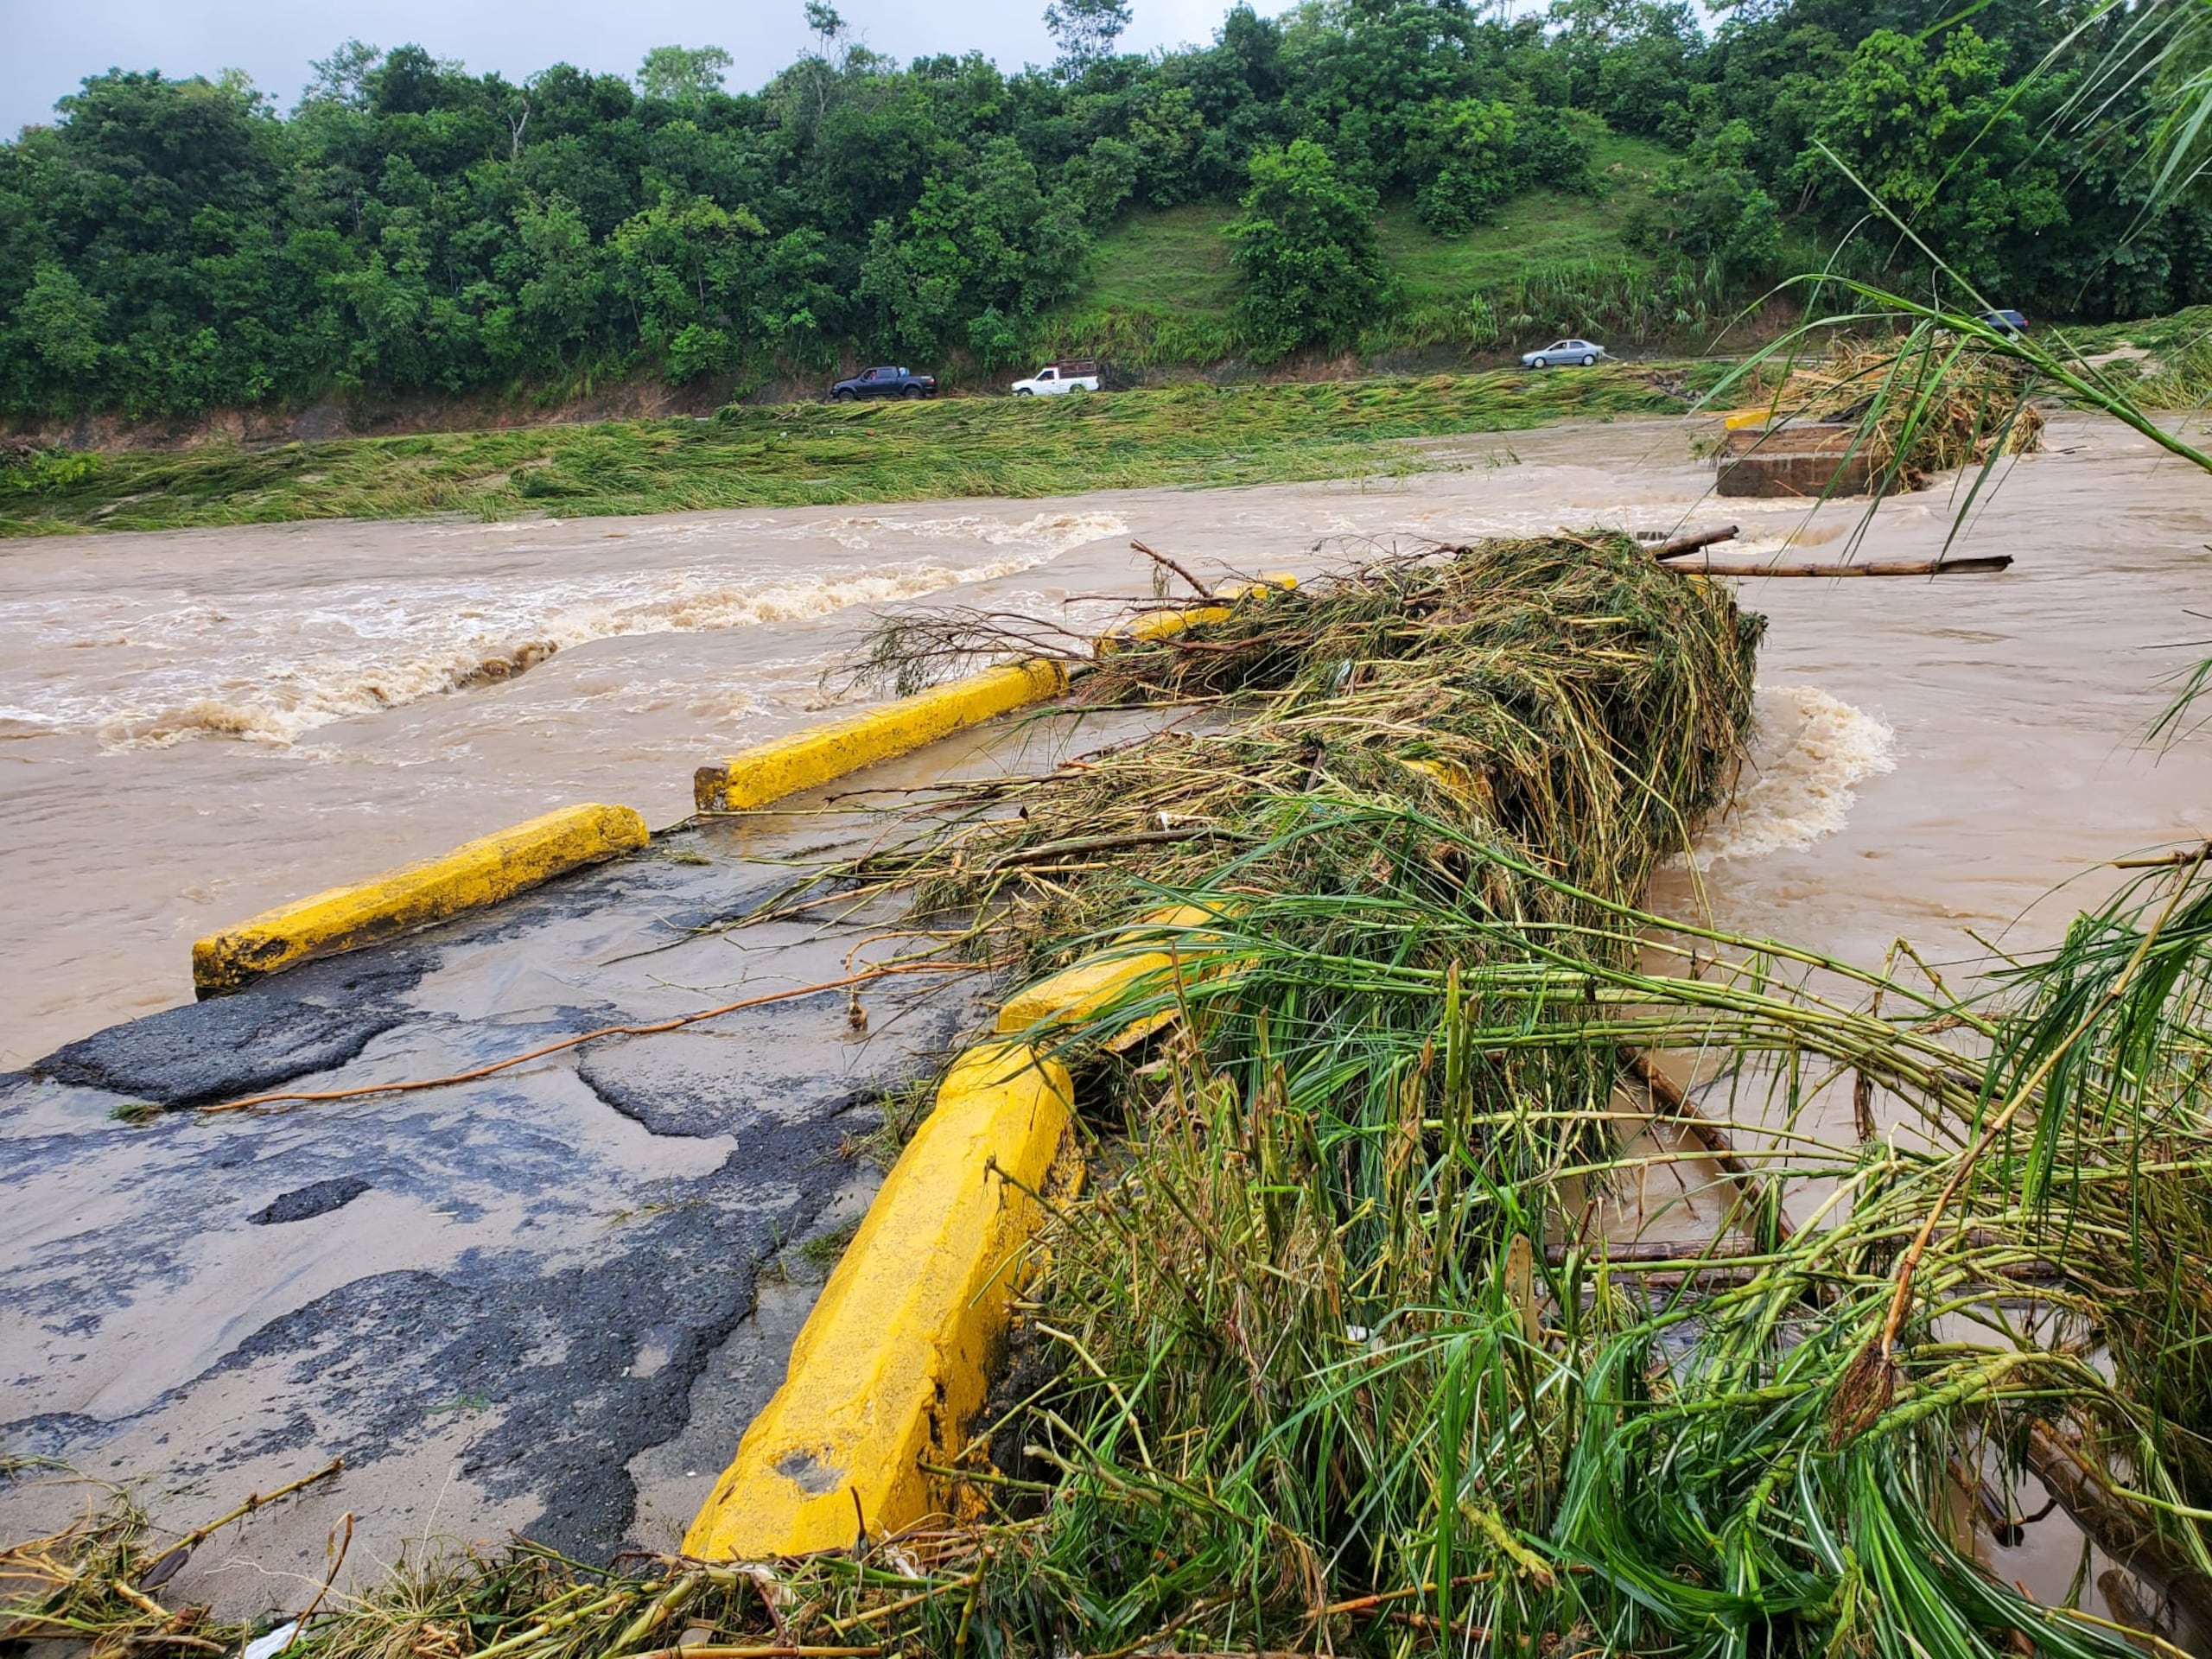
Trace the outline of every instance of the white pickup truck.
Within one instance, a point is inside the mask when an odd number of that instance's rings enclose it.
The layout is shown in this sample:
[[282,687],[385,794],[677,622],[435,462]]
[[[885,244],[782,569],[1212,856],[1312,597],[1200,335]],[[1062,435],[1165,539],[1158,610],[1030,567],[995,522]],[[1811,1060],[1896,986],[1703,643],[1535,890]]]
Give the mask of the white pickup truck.
[[1094,361],[1082,360],[1050,363],[1028,378],[1015,382],[1010,390],[1014,395],[1032,396],[1097,391],[1102,384],[1098,365]]

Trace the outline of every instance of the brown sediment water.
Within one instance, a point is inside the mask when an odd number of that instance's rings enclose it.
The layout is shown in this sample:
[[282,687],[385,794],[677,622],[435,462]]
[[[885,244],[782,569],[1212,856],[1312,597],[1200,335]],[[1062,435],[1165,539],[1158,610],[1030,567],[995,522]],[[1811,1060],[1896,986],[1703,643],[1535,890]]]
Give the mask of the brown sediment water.
[[[1456,468],[1389,482],[582,523],[347,524],[80,539],[0,549],[0,818],[11,879],[0,931],[13,993],[0,1007],[0,1065],[21,1064],[100,1025],[186,999],[189,939],[267,906],[582,798],[631,802],[659,823],[682,816],[697,762],[819,717],[822,669],[883,607],[957,601],[1086,623],[1151,582],[1134,537],[1200,570],[1313,569],[1393,535],[1453,540],[1597,524],[1742,524],[1735,559],[1810,547],[1840,557],[1863,504],[1713,501],[1688,423],[1662,421],[1427,446]],[[19,1319],[5,1334],[38,1364],[4,1414],[114,1423],[105,1471],[166,1475],[171,1434],[225,1452],[191,1503],[296,1475],[308,1450],[280,1431],[340,1385],[384,1413],[338,1428],[379,1438],[374,1464],[283,1522],[306,1576],[340,1509],[359,1508],[367,1541],[544,1525],[536,1501],[486,1485],[487,1452],[526,1415],[438,1372],[405,1432],[365,1344],[478,1310],[470,1275],[530,1235],[547,1265],[524,1280],[597,1271],[607,1300],[635,1300],[677,1263],[742,1256],[709,1225],[816,1181],[794,1211],[823,1226],[866,1204],[868,1185],[801,1147],[781,1162],[772,1111],[705,1125],[617,1110],[619,1054],[600,1069],[545,1067],[522,1105],[493,1088],[263,1121],[182,1124],[166,1143],[118,1131],[16,1207],[6,1243],[57,1281],[92,1244],[134,1256],[123,1293],[93,1325]],[[2212,833],[2212,749],[2145,747],[2166,674],[2189,664],[2212,527],[2212,483],[2111,426],[2060,421],[2046,453],[2011,466],[1964,543],[2018,561],[1999,577],[1740,584],[1745,603],[1770,615],[1756,744],[1732,810],[1659,886],[1662,906],[1873,963],[1902,934],[1947,971],[1972,973],[1986,948],[2042,944],[2117,879],[2103,860]],[[766,1276],[710,1309],[623,1325],[589,1294],[551,1303],[542,1344],[510,1335],[518,1366],[569,1365],[551,1389],[645,1389],[685,1343],[715,1344],[645,1444],[578,1441],[583,1462],[625,1460],[637,1495],[631,1537],[671,1540],[779,1370],[805,1295]],[[339,1081],[435,1074],[499,1052],[571,1003],[617,995],[641,1018],[722,1000],[760,942],[711,936],[631,963],[627,948],[658,912],[596,916],[543,895],[526,943],[486,928],[407,997],[452,1017],[394,1032]],[[698,1033],[663,1069],[724,1081],[766,1071],[762,1046],[809,1071],[851,1034],[836,1005],[800,1030]],[[327,1170],[335,1135],[374,1154],[376,1185],[308,1232],[238,1222],[237,1215]],[[1955,499],[1942,488],[1882,505],[1859,556],[1926,558],[1942,547]],[[1991,1559],[2046,1598],[2064,1592],[2078,1538],[2055,1521]],[[37,1160],[39,1135],[86,1140],[83,1100],[46,1091],[10,1123]],[[327,1347],[376,1385],[261,1334],[325,1303],[336,1310],[294,1348]],[[169,1160],[149,1208],[175,1211],[162,1254],[131,1230],[160,1145]],[[425,1311],[401,1318],[354,1292],[367,1282],[417,1285]],[[461,1149],[498,1129],[529,1152],[462,1167]],[[726,822],[697,844],[719,858],[750,830]]]
[[[1694,422],[1634,422],[1426,445],[1448,468],[1405,478],[1222,491],[1135,491],[1029,503],[968,502],[566,522],[328,524],[56,539],[0,549],[0,832],[10,874],[0,940],[14,992],[0,1007],[0,1068],[21,1065],[97,1027],[186,999],[190,940],[263,909],[580,798],[626,802],[663,823],[684,813],[694,765],[819,717],[823,668],[885,607],[955,601],[1080,620],[1150,584],[1133,537],[1206,569],[1317,569],[1337,537],[1425,536],[1451,540],[1603,524],[1665,531],[1688,520],[1743,524],[1734,557],[1813,546],[1839,556],[1865,504],[1713,500]],[[1972,934],[2036,943],[2110,883],[2099,861],[2135,849],[2212,834],[2212,749],[2144,747],[2165,674],[2189,664],[2212,531],[2212,482],[2113,425],[2061,418],[2044,454],[2011,464],[1975,513],[1966,550],[2015,556],[2004,575],[1844,583],[1744,582],[1743,598],[1773,619],[1762,663],[1761,734],[1735,810],[1658,896],[1840,954],[1878,958],[1900,932],[1942,960],[1981,955]],[[1958,502],[1948,481],[1878,509],[1859,556],[1933,556]]]

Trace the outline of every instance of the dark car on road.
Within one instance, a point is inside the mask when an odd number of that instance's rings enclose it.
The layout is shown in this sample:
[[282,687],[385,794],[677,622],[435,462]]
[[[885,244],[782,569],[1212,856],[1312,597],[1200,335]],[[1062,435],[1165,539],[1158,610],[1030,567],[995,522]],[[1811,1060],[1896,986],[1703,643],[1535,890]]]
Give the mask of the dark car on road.
[[919,397],[936,395],[938,382],[933,376],[915,374],[903,366],[874,366],[855,377],[836,382],[830,390],[830,397],[835,401],[848,401],[865,397]]

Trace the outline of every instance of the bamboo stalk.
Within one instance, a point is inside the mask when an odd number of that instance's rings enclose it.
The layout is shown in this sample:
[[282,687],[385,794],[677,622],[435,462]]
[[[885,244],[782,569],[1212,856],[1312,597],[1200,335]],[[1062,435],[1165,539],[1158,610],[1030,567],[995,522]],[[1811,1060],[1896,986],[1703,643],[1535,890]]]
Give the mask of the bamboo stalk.
[[[1737,1151],[1726,1132],[1706,1116],[1679,1087],[1641,1051],[1624,1051],[1626,1067],[1644,1086],[1653,1102],[1665,1116],[1681,1124],[1706,1151],[1716,1166],[1731,1177],[1745,1200],[1753,1198],[1762,1185],[1757,1173]],[[1794,1226],[1778,1203],[1774,1209],[1774,1225],[1778,1241],[1786,1244],[1794,1235]],[[1749,1236],[1758,1223],[1754,1216],[1742,1215],[1737,1222]]]
[[226,1526],[252,1515],[259,1509],[343,1471],[343,1458],[335,1458],[313,1472],[266,1494],[251,1494],[232,1510],[184,1535],[139,1574],[139,1586],[148,1590],[158,1589],[180,1571],[200,1544]]
[[1916,561],[1871,561],[1796,565],[1754,565],[1707,563],[1694,565],[1672,563],[1667,568],[1701,575],[1745,577],[1823,578],[1936,575],[2003,572],[2013,563],[2012,555],[1997,555],[1961,558]]
[[1738,525],[1732,524],[1718,529],[1687,534],[1659,543],[1652,549],[1653,558],[1663,563],[1715,544],[1734,539],[1739,532]]
[[475,1081],[508,1069],[606,1037],[655,1035],[750,1008],[857,986],[897,974],[921,971],[969,972],[973,963],[913,963],[881,967],[829,982],[759,995],[654,1023],[601,1027],[471,1070],[437,1077],[366,1084],[337,1090],[270,1092],[195,1108],[203,1116],[251,1109],[281,1102],[318,1103],[442,1088]]
[[2190,866],[2203,861],[2212,851],[2212,842],[2206,842],[2194,848],[2179,849],[2163,855],[2109,861],[2109,868],[2122,869],[2142,869]]
[[2142,1509],[2117,1493],[2072,1436],[2047,1421],[2037,1418],[2030,1421],[2025,1449],[2026,1465],[2081,1528],[2113,1558],[2153,1579],[2202,1623],[2212,1627],[2212,1579],[2167,1547]]

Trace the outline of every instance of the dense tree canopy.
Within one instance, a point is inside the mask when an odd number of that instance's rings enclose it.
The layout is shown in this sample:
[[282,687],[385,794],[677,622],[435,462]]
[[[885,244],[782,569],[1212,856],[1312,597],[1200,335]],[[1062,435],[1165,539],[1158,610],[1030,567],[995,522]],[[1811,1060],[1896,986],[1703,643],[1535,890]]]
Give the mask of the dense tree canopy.
[[1280,353],[1311,342],[1333,346],[1350,341],[1384,295],[1387,280],[1374,226],[1375,192],[1342,179],[1328,149],[1310,138],[1298,138],[1286,148],[1258,150],[1250,160],[1251,187],[1227,233],[1237,243],[1236,257],[1249,283],[1243,308],[1251,339],[1264,351]]
[[339,47],[289,114],[240,79],[172,80],[150,71],[97,75],[0,154],[0,414],[35,417],[99,408],[159,416],[280,397],[563,385],[604,373],[746,378],[816,370],[851,352],[922,360],[958,350],[995,365],[1023,353],[1033,326],[1079,288],[1090,242],[1130,211],[1220,201],[1245,279],[1244,343],[1260,353],[1345,341],[1396,303],[1371,233],[1375,203],[1404,199],[1436,232],[1461,234],[1532,187],[1601,192],[1591,151],[1608,130],[1658,141],[1680,156],[1624,233],[1660,265],[1718,274],[1745,291],[1856,233],[1847,259],[1907,281],[1926,276],[1923,251],[1868,208],[1876,193],[1926,245],[1999,301],[2047,315],[2143,315],[2212,295],[2212,224],[2188,204],[2148,211],[2139,110],[2100,103],[2094,122],[2066,114],[2070,91],[2121,13],[2091,22],[2086,0],[2003,0],[1975,9],[1918,0],[1743,0],[1708,35],[1690,6],[1665,0],[1560,0],[1548,16],[1506,20],[1468,0],[1308,0],[1278,19],[1232,10],[1209,46],[1143,57],[1116,52],[1128,0],[1055,0],[1059,62],[1009,75],[976,54],[893,63],[855,46],[832,6],[812,0],[817,46],[756,92],[726,91],[727,54],[714,47],[657,48],[632,78],[556,65],[518,85],[407,47]]

